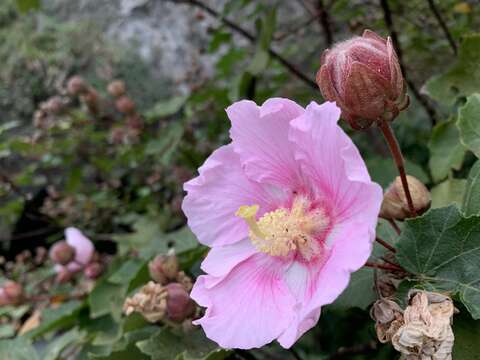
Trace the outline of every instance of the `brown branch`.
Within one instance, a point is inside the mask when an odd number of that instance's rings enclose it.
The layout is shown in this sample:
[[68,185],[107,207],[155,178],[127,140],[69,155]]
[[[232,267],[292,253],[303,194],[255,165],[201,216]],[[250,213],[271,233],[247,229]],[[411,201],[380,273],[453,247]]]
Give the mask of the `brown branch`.
[[327,47],[331,47],[334,42],[333,32],[331,26],[332,22],[331,21],[330,15],[327,9],[324,4],[324,0],[316,0],[315,5],[316,10],[319,16],[319,22],[321,27],[322,27],[325,43]]
[[367,267],[384,270],[391,271],[404,271],[402,270],[404,269],[399,266],[388,264],[381,264],[369,262],[368,262],[363,266]]
[[406,68],[403,59],[403,53],[393,21],[392,14],[387,0],[380,0],[380,4],[383,11],[384,19],[385,24],[388,30],[397,54],[399,62],[404,78],[410,89],[412,93],[417,100],[424,109],[429,117],[433,127],[437,122],[437,118],[436,111],[428,101],[426,97],[421,94],[414,82],[410,80],[406,72]]
[[396,249],[392,246],[389,244],[384,240],[378,237],[375,238],[375,239],[377,242],[388,250],[394,253],[396,253]]
[[8,185],[12,191],[16,193],[18,195],[23,198],[26,198],[26,196],[21,190],[14,182],[10,177],[5,174],[1,173],[0,174],[0,183],[4,183]]
[[273,37],[274,42],[275,41],[280,41],[285,39],[290,36],[294,35],[301,31],[303,29],[307,27],[313,22],[319,18],[319,14],[317,14],[312,16],[306,21],[293,28],[286,31],[278,35]]
[[[216,10],[199,0],[167,0],[176,3],[187,4],[198,8],[204,11],[241,36],[253,43],[257,42],[257,38],[247,30],[241,27],[241,26],[226,18]],[[315,81],[305,74],[293,64],[286,59],[275,50],[269,47],[267,50],[271,57],[279,62],[297,78],[313,89],[318,90],[318,86]]]
[[446,38],[449,43],[454,55],[457,55],[457,47],[456,43],[440,13],[439,9],[436,6],[434,0],[427,0],[428,4],[438,23],[442,29]]
[[394,219],[388,219],[389,224],[390,224],[397,234],[398,235],[402,234],[401,233],[401,230],[397,224]]

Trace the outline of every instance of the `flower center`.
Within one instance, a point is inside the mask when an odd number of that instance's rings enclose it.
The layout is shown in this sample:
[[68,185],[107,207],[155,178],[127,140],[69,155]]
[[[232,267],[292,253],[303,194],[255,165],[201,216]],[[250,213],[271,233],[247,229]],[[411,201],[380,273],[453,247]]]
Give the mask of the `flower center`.
[[254,246],[260,251],[273,256],[286,256],[292,251],[297,251],[307,261],[320,254],[322,250],[322,245],[317,237],[329,226],[329,220],[325,212],[322,208],[311,209],[311,204],[309,200],[304,197],[298,196],[294,201],[290,210],[285,208],[279,208],[273,211],[265,213],[257,222],[256,217],[259,207],[258,205],[246,206],[241,206],[236,213],[236,215],[243,218],[248,224],[250,229],[249,236]]

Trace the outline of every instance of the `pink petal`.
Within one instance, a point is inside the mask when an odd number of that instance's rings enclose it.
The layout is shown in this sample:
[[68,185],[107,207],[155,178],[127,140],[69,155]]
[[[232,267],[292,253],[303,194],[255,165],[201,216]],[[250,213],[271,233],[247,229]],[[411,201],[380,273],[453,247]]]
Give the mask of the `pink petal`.
[[293,145],[288,141],[288,136],[290,121],[304,113],[304,109],[291,100],[279,98],[268,99],[260,108],[252,101],[242,101],[235,103],[226,109],[228,115],[232,123],[232,127],[230,133],[235,150],[239,154],[247,176],[259,182],[271,184],[284,188],[286,186],[290,188],[299,186],[302,182],[299,173],[299,169],[294,157]]
[[75,249],[75,262],[68,263],[67,267],[69,271],[74,272],[80,270],[82,266],[88,264],[90,261],[94,251],[94,247],[91,241],[86,237],[83,234],[78,228],[70,227],[65,230],[65,234],[66,242]]
[[199,176],[184,184],[184,188],[187,193],[182,205],[182,209],[187,217],[189,226],[201,243],[211,246],[217,246],[234,243],[243,239],[248,236],[248,228],[244,220],[234,215],[241,205],[259,205],[261,214],[270,209],[270,196],[261,185],[248,179],[242,170],[238,155],[233,150],[232,144],[218,148],[199,169]]
[[222,347],[247,349],[260,347],[276,339],[285,329],[292,319],[295,301],[283,279],[284,264],[277,259],[263,254],[256,254],[234,267],[226,277],[220,279],[209,275],[200,276],[195,284],[191,294],[192,298],[200,305],[208,308],[205,316],[193,323],[202,326],[208,338],[216,342]]

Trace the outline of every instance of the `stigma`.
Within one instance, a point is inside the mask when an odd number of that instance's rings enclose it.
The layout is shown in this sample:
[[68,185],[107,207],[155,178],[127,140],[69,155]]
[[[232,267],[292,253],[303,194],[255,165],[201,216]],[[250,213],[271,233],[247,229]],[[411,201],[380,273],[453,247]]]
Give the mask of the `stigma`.
[[319,239],[321,234],[328,228],[329,223],[329,219],[324,209],[319,207],[312,208],[311,203],[306,197],[298,196],[294,200],[290,209],[282,207],[270,212],[266,213],[257,220],[256,216],[259,209],[259,205],[241,206],[235,214],[244,219],[249,227],[249,236],[256,249],[269,255],[284,257],[289,255],[293,252],[298,253],[304,260],[308,261],[322,253],[322,245]]

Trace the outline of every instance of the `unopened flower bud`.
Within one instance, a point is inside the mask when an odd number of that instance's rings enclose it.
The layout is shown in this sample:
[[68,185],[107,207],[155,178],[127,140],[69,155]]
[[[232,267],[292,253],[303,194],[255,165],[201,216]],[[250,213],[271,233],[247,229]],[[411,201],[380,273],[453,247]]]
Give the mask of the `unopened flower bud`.
[[88,264],[83,271],[83,272],[87,278],[94,280],[98,278],[103,273],[104,267],[101,263],[97,262],[93,262],[93,263]]
[[126,88],[125,83],[121,80],[115,80],[108,84],[107,90],[110,95],[116,98],[120,97],[126,93]]
[[155,281],[160,284],[166,285],[170,281],[175,280],[178,274],[179,268],[177,258],[173,253],[168,255],[160,255],[156,256],[153,260],[149,262],[149,269],[150,277]]
[[10,281],[6,281],[0,289],[0,305],[16,305],[22,300],[23,296],[23,289],[22,285],[16,282],[8,280]]
[[89,88],[82,97],[82,99],[87,106],[91,113],[97,113],[99,108],[99,101],[98,103],[99,97],[98,92],[94,89],[93,88]]
[[132,114],[135,110],[135,103],[129,97],[124,95],[117,99],[115,103],[116,109],[121,113],[128,114]]
[[171,283],[166,286],[168,295],[167,300],[167,315],[168,319],[175,322],[180,323],[182,322],[193,314],[195,309],[195,305],[185,288],[181,284],[175,283]]
[[65,265],[71,262],[75,257],[75,249],[71,246],[65,241],[59,241],[52,246],[49,254],[52,261],[56,263],[61,265]]
[[68,93],[72,95],[77,96],[87,91],[88,87],[86,83],[82,77],[78,76],[72,76],[68,81],[67,85],[67,89]]
[[[386,219],[390,219],[403,220],[411,215],[409,209],[407,199],[402,185],[401,178],[397,177],[395,180],[387,189],[384,196],[379,216]],[[429,209],[431,202],[431,197],[430,193],[423,183],[413,176],[407,175],[407,181],[412,199],[413,205],[418,215],[423,213]]]
[[84,272],[85,276],[90,279],[96,279],[102,274],[104,270],[104,266],[100,263],[98,262],[94,262],[89,264],[85,267]]
[[386,40],[370,30],[366,30],[361,37],[356,37],[337,44],[330,50],[326,50],[322,56],[321,67],[317,74],[316,80],[325,99],[331,101],[335,101],[342,111],[342,117],[349,122],[354,129],[363,129],[371,126],[374,122],[386,120],[391,121],[397,116],[399,112],[407,107],[409,103],[409,99],[406,93],[406,87],[397,56],[393,47],[390,36]]
[[64,108],[64,104],[61,97],[57,96],[54,96],[50,98],[45,102],[41,104],[41,110],[42,110],[48,113],[56,115],[60,113],[63,109]]

